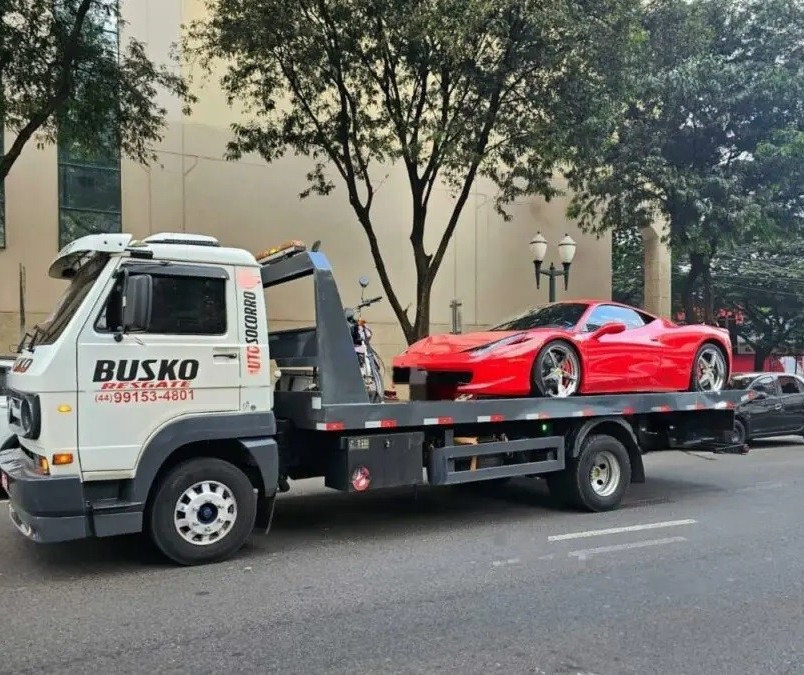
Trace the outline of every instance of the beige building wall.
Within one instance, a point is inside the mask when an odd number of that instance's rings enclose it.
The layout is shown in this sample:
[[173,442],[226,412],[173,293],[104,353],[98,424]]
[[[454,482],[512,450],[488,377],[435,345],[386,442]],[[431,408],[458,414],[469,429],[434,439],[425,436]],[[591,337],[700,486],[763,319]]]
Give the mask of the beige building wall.
[[[330,259],[346,305],[359,297],[358,277],[364,273],[371,279],[370,294],[383,294],[362,230],[352,212],[342,188],[325,198],[298,199],[311,163],[305,159],[289,157],[270,166],[256,156],[234,163],[222,160],[230,124],[238,113],[228,108],[213,79],[197,89],[199,101],[190,118],[183,118],[177,102],[167,98],[162,102],[169,111],[169,128],[158,150],[159,164],[146,169],[124,159],[122,170],[123,229],[138,236],[161,231],[199,232],[219,237],[223,243],[256,251],[289,239],[322,240],[322,249]],[[610,298],[611,240],[583,235],[565,216],[566,200],[531,199],[511,206],[513,219],[506,223],[494,212],[492,186],[480,180],[466,207],[433,290],[431,331],[449,331],[452,298],[461,300],[464,331],[491,324],[548,298],[546,279],[537,291],[527,242],[540,229],[551,244],[546,262],[558,262],[557,243],[567,232],[579,243],[567,293],[559,279],[558,298]],[[55,148],[36,150],[32,143],[12,170],[7,183],[7,248],[0,251],[0,352],[19,338],[18,265],[23,262],[27,278],[26,306],[30,325],[44,317],[61,292],[62,283],[46,278],[46,270],[58,247],[58,197]],[[403,307],[414,301],[415,275],[409,239],[410,206],[405,176],[391,167],[378,195],[373,217],[389,272]],[[146,42],[153,59],[164,62],[171,46],[178,38],[181,24],[199,16],[200,0],[123,0],[128,32]],[[277,327],[311,323],[313,316],[311,290],[303,280],[269,294],[269,316]],[[369,309],[366,315],[375,331],[375,345],[387,363],[405,344],[387,300]],[[428,222],[428,246],[434,250],[454,201],[445,189],[434,194]]]

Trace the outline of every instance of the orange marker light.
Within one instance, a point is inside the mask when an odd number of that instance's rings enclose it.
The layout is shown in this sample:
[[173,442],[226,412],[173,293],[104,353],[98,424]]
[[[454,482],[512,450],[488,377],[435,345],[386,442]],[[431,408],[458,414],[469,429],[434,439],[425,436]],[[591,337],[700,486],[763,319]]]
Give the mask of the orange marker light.
[[64,465],[68,465],[73,463],[73,453],[57,453],[53,455],[52,462],[54,466]]

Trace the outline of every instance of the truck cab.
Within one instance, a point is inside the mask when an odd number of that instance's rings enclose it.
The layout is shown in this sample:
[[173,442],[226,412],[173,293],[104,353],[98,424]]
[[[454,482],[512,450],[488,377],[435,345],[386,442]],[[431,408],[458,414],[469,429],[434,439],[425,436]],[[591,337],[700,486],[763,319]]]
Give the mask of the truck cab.
[[166,233],[138,240],[127,234],[90,235],[66,245],[50,266],[49,276],[65,281],[66,289],[49,318],[25,337],[7,379],[9,438],[0,462],[4,489],[9,493],[12,519],[23,534],[39,541],[55,541],[140,531],[151,492],[186,458],[235,458],[249,492],[238,500],[234,486],[222,480],[185,489],[180,496],[187,504],[187,519],[176,545],[205,541],[212,551],[228,525],[221,511],[254,507],[239,501],[258,502],[275,492],[277,458],[265,310],[258,263],[253,255],[241,249],[223,248],[212,237]]

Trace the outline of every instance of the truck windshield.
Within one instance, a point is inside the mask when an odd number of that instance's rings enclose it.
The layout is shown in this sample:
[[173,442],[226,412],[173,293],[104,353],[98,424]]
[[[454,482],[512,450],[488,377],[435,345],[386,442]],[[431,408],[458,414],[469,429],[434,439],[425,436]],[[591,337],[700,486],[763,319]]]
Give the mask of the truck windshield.
[[582,303],[557,303],[530,310],[512,319],[493,327],[491,331],[515,331],[549,327],[574,328],[580,320],[589,305]]
[[49,345],[55,343],[61,335],[80,306],[102,271],[109,257],[107,254],[95,254],[76,264],[76,271],[69,286],[64,293],[51,314],[43,323],[37,325],[29,346]]

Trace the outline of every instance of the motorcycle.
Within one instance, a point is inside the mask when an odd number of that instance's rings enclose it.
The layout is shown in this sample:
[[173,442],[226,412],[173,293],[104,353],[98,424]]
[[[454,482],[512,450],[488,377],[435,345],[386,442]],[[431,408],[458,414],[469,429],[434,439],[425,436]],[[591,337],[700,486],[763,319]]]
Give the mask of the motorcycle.
[[382,300],[382,296],[366,299],[364,298],[365,290],[369,283],[368,277],[363,276],[358,280],[361,287],[361,302],[353,308],[345,308],[345,314],[352,338],[359,365],[371,402],[383,402],[385,393],[383,373],[384,367],[378,353],[370,346],[373,333],[362,316],[362,310]]

